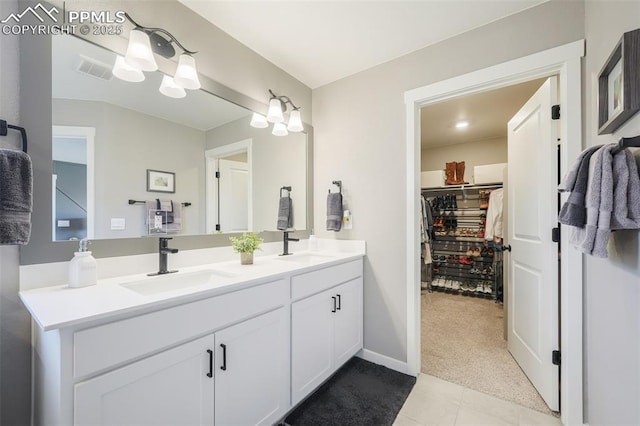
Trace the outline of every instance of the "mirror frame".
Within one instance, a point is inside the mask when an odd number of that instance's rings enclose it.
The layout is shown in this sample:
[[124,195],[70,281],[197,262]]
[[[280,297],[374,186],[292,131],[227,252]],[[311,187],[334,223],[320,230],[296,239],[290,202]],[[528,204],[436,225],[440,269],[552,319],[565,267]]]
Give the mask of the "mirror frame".
[[[52,136],[52,84],[51,80],[52,52],[51,36],[42,35],[30,36],[21,36],[20,63],[21,80],[20,93],[20,113],[22,125],[28,130],[30,139],[29,154],[32,159],[34,176],[32,226],[30,243],[20,248],[20,265],[27,265],[68,261],[77,249],[78,241],[51,241],[51,213],[52,205],[51,192],[52,170],[51,140]],[[95,258],[100,258],[157,253],[157,237],[140,236],[135,238],[93,240],[90,248]],[[252,111],[267,111],[267,105],[200,74],[201,90]],[[313,127],[304,122],[304,132],[307,136],[306,184],[307,188],[306,213],[307,229],[295,232],[297,237],[308,238],[313,222]],[[185,250],[230,246],[229,234],[174,235],[173,247]],[[110,37],[96,38],[75,36],[85,41],[115,53],[126,54],[127,40],[122,37]],[[177,63],[156,55],[159,71],[169,75],[174,74]],[[262,231],[261,235],[266,242],[280,241],[282,237],[279,231]]]

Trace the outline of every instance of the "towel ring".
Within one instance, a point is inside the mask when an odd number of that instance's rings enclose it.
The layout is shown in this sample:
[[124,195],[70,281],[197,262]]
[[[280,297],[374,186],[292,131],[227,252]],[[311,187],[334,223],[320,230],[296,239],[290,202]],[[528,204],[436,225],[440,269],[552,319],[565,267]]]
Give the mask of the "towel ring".
[[[336,180],[332,181],[332,184],[338,186],[340,195],[342,192],[342,181],[340,180]],[[328,192],[331,193],[331,189],[329,189]]]
[[284,186],[280,188],[280,198],[284,197],[283,196],[283,190],[286,190],[289,194],[289,196],[292,189],[292,187],[290,186]]
[[10,124],[8,124],[6,120],[0,120],[0,136],[7,136],[8,132],[8,129],[18,130],[21,134],[22,142],[22,151],[27,154],[27,136],[25,128],[17,126]]

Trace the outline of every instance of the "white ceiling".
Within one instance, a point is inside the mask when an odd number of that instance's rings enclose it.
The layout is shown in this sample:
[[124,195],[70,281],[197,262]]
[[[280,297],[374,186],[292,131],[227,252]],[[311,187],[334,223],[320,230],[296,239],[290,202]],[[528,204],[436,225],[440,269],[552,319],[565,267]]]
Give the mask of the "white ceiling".
[[[448,145],[472,142],[507,137],[507,123],[537,90],[545,80],[544,78],[503,88],[458,98],[421,108],[421,143],[422,149]],[[469,126],[463,129],[456,129],[455,124],[459,121],[468,121]]]
[[159,72],[147,72],[145,81],[138,83],[125,82],[114,77],[109,81],[86,75],[76,71],[82,55],[111,69],[117,57],[114,53],[75,37],[61,36],[52,37],[52,98],[99,101],[105,102],[140,112],[202,131],[206,131],[237,119],[250,116],[250,111],[202,90],[187,90],[187,97],[179,99],[170,98],[160,94],[158,90],[163,74]]
[[233,37],[313,89],[443,40],[549,0],[412,0],[362,1],[358,0],[316,1],[291,0],[287,1],[265,0],[254,1],[206,0],[178,0]]

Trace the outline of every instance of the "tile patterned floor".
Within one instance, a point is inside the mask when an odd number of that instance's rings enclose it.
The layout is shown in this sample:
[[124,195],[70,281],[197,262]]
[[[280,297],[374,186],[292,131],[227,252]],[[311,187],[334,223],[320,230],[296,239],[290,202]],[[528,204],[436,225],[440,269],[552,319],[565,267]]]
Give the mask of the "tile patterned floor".
[[483,426],[499,426],[503,425],[518,426],[542,425],[557,426],[562,425],[559,419],[519,405],[425,374],[421,374],[395,421],[394,426],[466,425]]

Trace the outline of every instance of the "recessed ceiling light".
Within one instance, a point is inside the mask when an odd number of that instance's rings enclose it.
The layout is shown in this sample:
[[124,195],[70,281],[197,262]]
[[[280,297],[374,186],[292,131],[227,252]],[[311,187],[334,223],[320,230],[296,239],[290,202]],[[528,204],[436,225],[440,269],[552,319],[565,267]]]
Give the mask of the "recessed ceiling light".
[[461,129],[468,127],[469,123],[468,121],[460,121],[455,124],[455,126],[456,128]]

